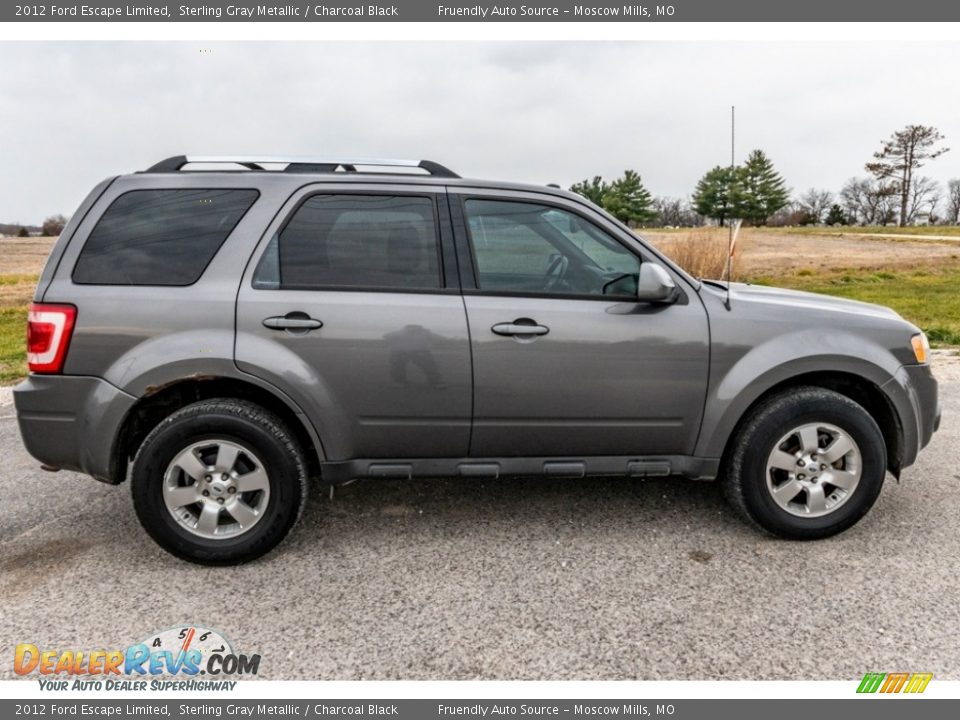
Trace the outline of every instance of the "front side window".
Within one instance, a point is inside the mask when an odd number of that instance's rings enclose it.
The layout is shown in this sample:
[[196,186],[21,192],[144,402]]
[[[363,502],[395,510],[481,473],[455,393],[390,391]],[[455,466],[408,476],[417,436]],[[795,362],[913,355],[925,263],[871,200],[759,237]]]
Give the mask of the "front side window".
[[640,259],[612,237],[576,214],[554,207],[523,202],[472,199],[466,201],[465,208],[474,254],[478,283],[481,290],[490,292],[567,294],[607,297],[635,297]]
[[272,238],[254,276],[254,287],[261,289],[283,289],[306,290],[337,288],[406,289],[438,289],[441,285],[438,243],[432,198],[417,196],[364,195],[345,194],[341,195],[313,195],[303,202],[280,232]]
[[185,286],[196,282],[231,232],[259,195],[257,190],[182,189],[178,190],[140,190],[128,192],[114,200],[94,228],[83,247],[72,274],[74,283],[104,285]]

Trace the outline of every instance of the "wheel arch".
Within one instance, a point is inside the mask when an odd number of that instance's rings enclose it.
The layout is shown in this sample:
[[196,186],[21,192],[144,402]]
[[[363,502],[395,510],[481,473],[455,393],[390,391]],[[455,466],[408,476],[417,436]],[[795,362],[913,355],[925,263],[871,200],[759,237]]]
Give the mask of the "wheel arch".
[[887,469],[898,479],[902,464],[904,445],[903,427],[895,405],[881,387],[869,379],[851,372],[828,370],[805,372],[784,379],[768,387],[749,403],[725,439],[721,458],[721,468],[726,463],[737,435],[744,424],[758,406],[772,396],[798,387],[816,387],[837,392],[862,406],[879,426],[887,451]]
[[110,475],[109,479],[112,484],[119,484],[126,479],[128,465],[146,437],[161,421],[181,408],[198,401],[219,398],[245,400],[256,403],[278,416],[289,428],[304,451],[310,476],[315,477],[319,475],[320,464],[325,458],[319,436],[307,417],[292,400],[276,389],[254,381],[228,376],[196,374],[166,383],[158,387],[150,387],[127,412],[115,437],[111,454]]

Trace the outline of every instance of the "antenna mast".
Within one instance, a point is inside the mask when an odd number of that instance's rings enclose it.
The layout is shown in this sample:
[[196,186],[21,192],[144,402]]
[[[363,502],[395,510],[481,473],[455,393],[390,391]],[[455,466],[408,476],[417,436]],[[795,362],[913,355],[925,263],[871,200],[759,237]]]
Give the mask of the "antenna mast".
[[[728,224],[729,230],[727,260],[726,265],[726,294],[724,302],[726,309],[730,311],[730,287],[732,271],[732,262],[734,247],[734,222],[732,218],[728,218]],[[731,132],[730,141],[731,156],[730,171],[730,184],[728,187],[728,202],[732,199],[729,195],[732,195],[733,189],[735,170],[735,106],[731,106],[731,121],[730,128]]]

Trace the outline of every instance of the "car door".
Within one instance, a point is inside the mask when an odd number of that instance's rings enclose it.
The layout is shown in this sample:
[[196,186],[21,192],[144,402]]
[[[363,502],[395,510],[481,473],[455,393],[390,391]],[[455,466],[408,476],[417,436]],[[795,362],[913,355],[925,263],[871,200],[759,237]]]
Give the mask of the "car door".
[[558,196],[478,190],[451,192],[473,356],[474,402],[471,455],[477,457],[541,456],[660,455],[692,453],[701,417],[707,384],[709,344],[706,312],[696,294],[680,275],[669,269],[682,292],[673,304],[637,303],[636,288],[640,263],[657,261],[655,254],[600,213]]
[[281,211],[253,257],[237,298],[236,362],[241,370],[265,379],[291,396],[309,416],[320,436],[327,460],[464,456],[467,451],[470,426],[471,386],[469,344],[464,306],[459,291],[445,191],[432,185],[319,184],[299,190]]

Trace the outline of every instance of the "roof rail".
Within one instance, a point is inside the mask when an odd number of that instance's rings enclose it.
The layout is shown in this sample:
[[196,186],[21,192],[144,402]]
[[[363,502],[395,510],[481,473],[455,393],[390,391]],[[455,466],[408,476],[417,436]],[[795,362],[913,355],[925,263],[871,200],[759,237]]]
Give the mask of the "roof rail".
[[[433,177],[459,178],[460,176],[444,166],[428,160],[409,160],[362,158],[328,158],[273,156],[207,156],[181,155],[165,159],[147,169],[145,173],[164,173],[181,171],[188,165],[198,164],[235,165],[254,171],[298,172],[305,173],[363,172],[358,166],[379,169],[370,171],[388,175],[382,168],[419,169]],[[283,166],[276,169],[269,166]]]

